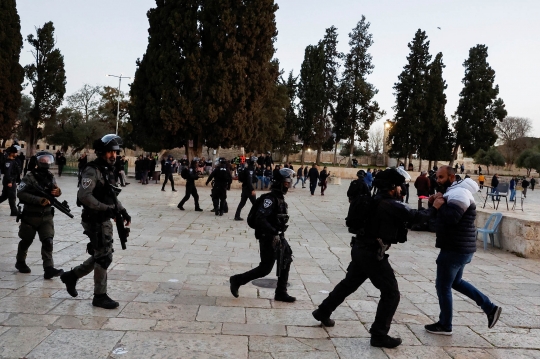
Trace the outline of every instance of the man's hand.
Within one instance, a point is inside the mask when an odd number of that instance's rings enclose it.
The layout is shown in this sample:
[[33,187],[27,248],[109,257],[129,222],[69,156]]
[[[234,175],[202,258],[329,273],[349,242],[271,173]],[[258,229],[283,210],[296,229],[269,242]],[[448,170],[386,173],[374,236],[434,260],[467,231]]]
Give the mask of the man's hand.
[[41,198],[40,201],[40,205],[44,207],[48,205],[50,205],[50,201],[46,198]]
[[436,199],[441,197],[443,196],[442,193],[438,192],[435,194],[430,196],[428,200],[429,205],[430,204],[433,204]]
[[252,196],[256,196],[256,193],[254,189],[251,193]]
[[126,209],[123,209],[121,213],[124,220],[126,222],[125,225],[128,226],[131,224],[131,216],[128,214]]
[[442,196],[437,198],[436,198],[432,206],[438,210],[445,202],[444,198]]
[[7,186],[11,188],[12,187],[12,183],[8,183]]
[[51,190],[51,194],[56,197],[59,197],[61,194],[60,188],[56,187],[55,188]]

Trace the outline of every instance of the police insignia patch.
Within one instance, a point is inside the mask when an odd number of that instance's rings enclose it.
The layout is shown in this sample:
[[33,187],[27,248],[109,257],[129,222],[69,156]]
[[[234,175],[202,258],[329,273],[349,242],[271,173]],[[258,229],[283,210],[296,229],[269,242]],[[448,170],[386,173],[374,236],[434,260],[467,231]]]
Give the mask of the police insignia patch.
[[87,189],[92,183],[92,180],[88,178],[83,178],[81,184],[83,188],[83,189]]
[[18,190],[20,191],[27,185],[23,182],[20,182],[19,187],[18,185]]
[[268,199],[265,199],[264,202],[263,206],[265,207],[263,208],[269,208],[272,204],[273,203],[272,200]]

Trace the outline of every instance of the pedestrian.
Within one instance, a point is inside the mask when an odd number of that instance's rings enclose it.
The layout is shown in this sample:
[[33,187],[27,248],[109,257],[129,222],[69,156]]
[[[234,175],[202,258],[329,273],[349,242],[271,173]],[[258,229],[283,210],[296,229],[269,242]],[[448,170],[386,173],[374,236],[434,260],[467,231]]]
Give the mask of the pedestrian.
[[73,298],[78,296],[76,285],[78,280],[94,271],[94,296],[91,305],[107,309],[114,309],[118,307],[119,303],[110,298],[107,293],[107,270],[113,262],[113,226],[110,219],[119,216],[125,225],[129,226],[131,222],[131,217],[118,199],[114,187],[113,168],[117,154],[121,150],[122,140],[119,136],[110,133],[99,140],[94,141],[93,146],[97,156],[96,160],[89,162],[83,172],[81,183],[77,195],[77,200],[83,206],[82,217],[82,224],[85,234],[91,239],[86,249],[90,256],[86,261],[60,276],[61,280],[66,286],[67,291]]
[[335,310],[347,297],[353,293],[368,279],[381,293],[375,318],[370,330],[371,337],[370,346],[392,348],[399,346],[403,341],[399,338],[393,338],[388,335],[393,317],[400,301],[400,293],[394,271],[388,260],[389,255],[385,253],[393,244],[404,243],[407,239],[406,223],[417,222],[423,212],[411,209],[398,200],[405,178],[394,169],[388,169],[377,174],[373,184],[378,190],[377,195],[368,202],[367,218],[359,218],[354,222],[360,222],[364,225],[356,229],[352,243],[351,260],[345,277],[322,302],[312,314],[315,319],[319,321],[326,327],[334,327],[335,321],[330,318]]
[[357,196],[364,195],[369,195],[371,192],[369,188],[365,182],[364,179],[366,172],[363,170],[359,170],[357,173],[357,179],[351,181],[349,188],[347,192],[347,196],[349,200],[349,203],[352,203]]
[[143,156],[142,161],[141,168],[140,166],[141,174],[141,184],[144,185],[148,185],[148,177],[150,170],[150,157],[150,155]]
[[462,163],[460,168],[461,170],[461,174],[463,174],[465,170],[465,168],[464,163]]
[[216,216],[223,216],[225,210],[227,194],[227,190],[232,182],[232,177],[230,173],[227,168],[226,159],[221,157],[219,160],[219,164],[209,176],[206,182],[206,186],[213,181],[211,194],[213,205],[214,212]]
[[515,177],[512,177],[509,184],[509,189],[511,194],[509,200],[512,201],[510,202],[515,201],[516,189],[516,181]]
[[274,166],[274,162],[272,158],[271,153],[272,152],[268,151],[265,157],[265,166]]
[[293,302],[297,299],[291,296],[287,293],[287,284],[289,275],[290,265],[292,261],[292,251],[283,235],[287,228],[288,217],[287,204],[285,201],[284,196],[292,185],[292,178],[294,171],[285,168],[280,170],[278,175],[275,176],[273,181],[271,191],[261,196],[256,205],[250,212],[251,219],[248,216],[248,224],[252,223],[255,230],[255,238],[259,241],[260,257],[260,263],[256,268],[244,273],[231,276],[229,280],[231,293],[235,297],[239,297],[239,288],[253,280],[267,276],[272,270],[276,261],[276,253],[282,251],[283,255],[281,260],[277,257],[279,270],[279,274],[274,297],[274,301]]
[[139,181],[139,183],[142,183],[142,174],[143,160],[142,155],[138,155],[140,156],[135,160],[135,179]]
[[208,175],[210,175],[212,171],[213,163],[211,158],[208,158],[205,162],[205,173]]
[[373,179],[373,174],[371,168],[369,168],[368,167],[367,172],[365,172],[364,180],[366,184],[370,190],[371,192]]
[[524,199],[525,197],[526,199],[527,188],[528,188],[530,183],[529,182],[525,177],[524,177],[522,181],[522,185],[523,191],[522,191]]
[[480,166],[479,165],[478,170],[479,175],[482,174],[482,167]]
[[530,182],[531,191],[534,191],[534,186],[535,188],[536,181],[534,177],[531,177]]
[[[63,152],[61,152],[58,158],[57,167],[58,165],[58,175],[60,178],[63,172],[63,169],[67,162]],[[38,162],[39,164],[39,161]]]
[[436,171],[432,170],[429,171],[429,175],[428,177],[430,181],[430,186],[429,195],[435,194],[436,191],[438,186],[437,187],[436,175]]
[[313,196],[318,183],[319,176],[319,172],[315,163],[313,163],[312,166],[313,167],[309,170],[308,175],[310,183],[310,191],[312,196]]
[[426,171],[422,171],[420,175],[415,181],[414,185],[417,190],[417,193],[418,197],[429,197],[430,187],[430,181],[428,177],[427,178],[427,173]]
[[273,173],[271,169],[271,166],[267,166],[265,171],[264,172],[264,178],[263,176],[264,182],[264,189],[268,189],[269,187],[273,177]]
[[256,166],[255,171],[255,175],[257,179],[257,181],[255,184],[255,189],[258,189],[259,183],[260,182],[262,191],[264,184],[263,177],[264,179],[264,168],[257,164],[257,161],[255,165]]
[[303,174],[304,168],[302,164],[299,169],[297,171],[297,180],[295,184],[293,186],[294,189],[298,183],[298,182],[302,182],[302,188],[305,188],[304,183],[304,179]]
[[[50,279],[59,276],[65,271],[54,268],[53,253],[54,223],[53,219],[54,213],[50,200],[42,196],[38,191],[42,190],[54,197],[59,197],[62,193],[56,182],[54,176],[50,171],[51,164],[54,164],[54,156],[50,153],[43,151],[39,151],[36,155],[38,163],[37,169],[29,172],[24,177],[19,184],[17,196],[24,207],[20,217],[20,224],[18,234],[21,240],[18,245],[15,268],[22,273],[31,273],[31,270],[26,263],[27,253],[37,233],[41,243],[41,253],[44,271],[44,279]],[[60,160],[62,155],[57,158]]]
[[203,211],[199,205],[199,198],[195,183],[195,180],[198,180],[199,178],[197,171],[199,159],[196,156],[192,161],[189,169],[187,168],[183,168],[181,175],[186,181],[186,190],[184,198],[180,202],[176,207],[183,211],[185,210],[183,206],[192,195],[195,203],[195,211]]
[[322,171],[320,172],[319,179],[321,187],[321,195],[324,196],[324,192],[327,188],[327,180],[330,175],[330,172],[327,172],[327,168],[328,167],[324,166]]
[[479,188],[481,191],[484,187],[485,177],[480,171],[480,174],[478,178],[479,184]]
[[433,204],[430,210],[436,214],[436,247],[441,249],[436,261],[436,279],[435,283],[440,310],[438,322],[425,326],[426,331],[433,334],[452,335],[452,314],[453,310],[452,289],[471,299],[482,308],[488,319],[488,328],[493,328],[500,316],[502,309],[491,302],[488,297],[478,290],[470,283],[462,279],[463,273],[466,265],[471,262],[477,247],[476,240],[476,207],[474,195],[478,190],[478,184],[469,178],[459,182],[455,181],[455,170],[449,166],[442,166],[437,173],[438,184],[444,189],[444,193],[438,193],[430,197],[429,202]]
[[243,218],[240,218],[241,212],[247,201],[249,199],[252,205],[256,202],[256,197],[255,190],[253,186],[254,178],[256,181],[255,170],[254,165],[257,159],[255,156],[248,159],[248,167],[243,170],[239,173],[238,178],[242,185],[241,199],[237,208],[234,219],[236,221],[243,221]]
[[495,173],[491,181],[491,193],[497,195],[496,200],[499,201],[499,195],[498,197],[499,192],[498,188],[497,188],[499,184],[498,174],[496,173]]
[[165,191],[165,185],[166,185],[168,181],[170,181],[172,190],[173,192],[177,192],[176,191],[174,187],[173,170],[173,161],[174,159],[172,155],[169,155],[162,168],[162,169],[164,176],[164,180],[161,191]]
[[0,196],[0,204],[7,199],[10,207],[10,216],[18,216],[18,211],[16,205],[16,199],[17,183],[20,182],[21,169],[18,163],[15,159],[18,151],[16,147],[12,145],[6,149],[7,156],[8,155],[4,162],[2,169],[3,176],[2,181],[2,193]]
[[302,188],[305,188],[305,184],[308,179],[308,172],[309,170],[308,165],[305,165],[304,167],[303,180],[303,184]]
[[154,177],[154,175],[156,171],[157,161],[155,156],[153,156],[149,155],[150,162],[149,163],[149,176],[152,180]]

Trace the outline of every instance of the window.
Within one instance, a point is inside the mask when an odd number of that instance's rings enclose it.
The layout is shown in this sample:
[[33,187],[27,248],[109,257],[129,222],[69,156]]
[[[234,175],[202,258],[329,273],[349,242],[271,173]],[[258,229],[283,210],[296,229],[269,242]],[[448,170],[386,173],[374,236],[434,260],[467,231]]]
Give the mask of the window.
[[21,144],[21,148],[25,148],[25,144],[23,144],[25,143]]
[[50,146],[48,145],[46,145],[46,149],[49,150],[50,148]]
[[53,146],[53,150],[56,150],[56,146]]
[[40,144],[36,145],[36,149],[40,150],[38,149],[40,149],[40,145],[38,145]]

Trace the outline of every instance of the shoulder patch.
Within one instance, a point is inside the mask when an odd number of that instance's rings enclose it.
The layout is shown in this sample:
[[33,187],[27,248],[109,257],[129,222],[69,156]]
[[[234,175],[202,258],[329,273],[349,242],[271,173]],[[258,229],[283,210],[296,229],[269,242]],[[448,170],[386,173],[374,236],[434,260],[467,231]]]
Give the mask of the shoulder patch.
[[263,204],[264,208],[269,208],[273,203],[271,199],[265,199]]
[[20,191],[26,186],[26,183],[25,183],[21,181],[17,189]]
[[5,165],[6,168],[9,168],[11,164],[10,162],[6,162]]
[[87,189],[92,183],[92,179],[88,178],[83,178],[81,182],[81,184],[83,188],[83,189]]

